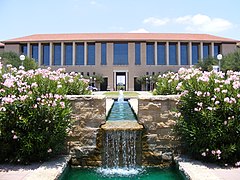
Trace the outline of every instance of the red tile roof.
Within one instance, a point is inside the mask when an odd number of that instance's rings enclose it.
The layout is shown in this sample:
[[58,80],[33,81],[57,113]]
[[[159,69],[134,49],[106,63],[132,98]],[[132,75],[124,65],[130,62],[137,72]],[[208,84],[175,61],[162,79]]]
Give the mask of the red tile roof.
[[0,43],[0,47],[3,47],[5,45],[2,43]]
[[231,42],[238,42],[238,40],[237,40],[221,37],[205,34],[194,34],[174,33],[75,33],[71,34],[36,34],[28,36],[11,39],[4,41],[4,43],[19,42],[33,42],[54,41],[198,41]]

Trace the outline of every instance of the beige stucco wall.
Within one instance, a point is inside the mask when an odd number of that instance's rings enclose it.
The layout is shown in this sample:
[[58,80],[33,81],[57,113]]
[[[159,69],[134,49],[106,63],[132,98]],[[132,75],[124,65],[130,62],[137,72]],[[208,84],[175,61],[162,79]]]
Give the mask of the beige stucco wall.
[[6,44],[4,48],[4,51],[7,52],[14,52],[18,54],[20,53],[20,45],[18,44]]
[[230,53],[234,52],[237,48],[236,44],[222,44],[222,54],[225,55],[229,53]]

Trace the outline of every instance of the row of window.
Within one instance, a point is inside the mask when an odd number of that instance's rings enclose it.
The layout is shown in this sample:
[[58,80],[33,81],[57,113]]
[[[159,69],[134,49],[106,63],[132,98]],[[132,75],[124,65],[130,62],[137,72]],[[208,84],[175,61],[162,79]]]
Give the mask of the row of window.
[[[156,49],[158,51],[155,53],[155,43],[146,43],[146,65],[167,65],[166,58],[166,43],[159,42]],[[53,43],[53,65],[61,65],[61,61],[62,51],[64,51],[64,65],[73,65],[73,45],[70,43],[64,44],[63,49],[60,43]],[[190,58],[188,54],[189,48],[188,43],[180,43],[180,65],[189,65],[192,60],[192,64],[196,64],[200,57],[200,43],[192,43],[192,54]],[[128,54],[128,43],[114,43],[113,48],[113,65],[129,65]],[[169,51],[168,53],[169,65],[178,65],[178,47],[177,43],[169,43]],[[84,43],[76,43],[75,65],[85,65],[84,56],[85,58]],[[95,65],[95,43],[87,43],[87,58],[86,65]],[[50,44],[42,44],[42,48],[41,53],[42,60],[41,65],[50,65]],[[107,43],[101,43],[101,65],[107,65]],[[135,43],[135,65],[141,65],[141,51],[142,51],[140,43]],[[38,62],[39,54],[39,49],[38,44],[31,44],[31,57]],[[208,44],[203,44],[203,59],[210,56],[211,43],[206,43]],[[220,53],[220,44],[214,44],[214,56]],[[22,44],[21,49],[22,53],[27,55],[27,44]],[[155,56],[157,53],[157,62],[155,62]]]

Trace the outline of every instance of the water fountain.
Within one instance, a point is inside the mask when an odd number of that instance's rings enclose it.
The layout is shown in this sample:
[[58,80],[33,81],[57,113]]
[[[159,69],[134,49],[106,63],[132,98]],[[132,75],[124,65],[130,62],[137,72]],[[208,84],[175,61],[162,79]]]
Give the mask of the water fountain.
[[112,108],[110,111],[106,124],[102,125],[103,135],[103,151],[102,156],[103,168],[100,169],[105,173],[113,174],[112,173],[118,174],[121,173],[128,174],[137,173],[137,167],[141,167],[141,133],[143,126],[138,123],[135,115],[133,111],[130,106],[128,101],[124,101],[123,91],[120,90],[118,98],[114,103]]
[[120,103],[124,101],[124,97],[123,92],[122,90],[119,91],[118,102],[120,102]]
[[[146,129],[142,133],[143,125],[139,124],[136,116],[130,106],[126,97],[125,99],[121,90],[119,96],[115,101],[106,120],[106,123],[100,126],[100,131],[98,131],[98,144],[97,139],[90,141],[99,145],[94,147],[94,151],[88,151],[91,147],[85,151],[86,153],[82,155],[79,161],[83,164],[81,168],[71,167],[63,178],[64,180],[85,179],[99,179],[97,180],[112,179],[120,180],[127,179],[150,179],[179,180],[184,179],[176,167],[165,168],[155,167],[146,167],[142,166],[142,162],[145,166],[146,158],[146,150],[148,154],[147,158],[154,158],[152,154],[152,150],[147,148],[156,143],[154,142],[146,141],[145,137]],[[78,146],[77,152],[85,147]],[[141,114],[139,110],[144,111],[140,107],[137,114]],[[155,161],[163,162],[158,158],[156,158]],[[96,162],[100,164],[95,165],[91,165]],[[84,160],[85,157],[91,160]],[[122,108],[126,105],[126,109]],[[88,118],[85,122],[89,122]],[[91,139],[91,135],[87,136]],[[82,141],[86,141],[84,137]],[[92,155],[91,152],[95,152]],[[148,129],[149,127],[145,124]],[[153,137],[151,140],[154,141]]]

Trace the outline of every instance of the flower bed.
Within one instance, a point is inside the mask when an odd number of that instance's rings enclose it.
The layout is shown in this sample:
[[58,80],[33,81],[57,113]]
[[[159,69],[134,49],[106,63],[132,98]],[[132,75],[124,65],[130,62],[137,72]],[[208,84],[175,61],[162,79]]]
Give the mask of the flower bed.
[[220,163],[233,163],[238,166],[240,159],[240,72],[229,71],[225,74],[221,72],[203,72],[198,69],[185,69],[181,68],[177,73],[169,73],[160,79],[156,89],[155,93],[161,93],[161,89],[167,89],[167,87],[160,87],[162,81],[174,82],[175,86],[170,88],[176,89],[168,92],[180,93],[180,100],[178,104],[179,119],[177,120],[176,131],[180,136],[183,143],[183,147],[185,150],[196,158],[203,159],[209,161],[216,161]]
[[56,71],[52,71],[49,69],[39,69],[26,71],[22,68],[19,70],[10,66],[4,69],[0,63],[0,146],[0,161],[16,162],[27,163],[33,161],[43,160],[63,151],[65,138],[67,134],[67,129],[70,124],[70,115],[71,111],[70,104],[65,96],[67,94],[87,94],[91,93],[87,89],[88,84],[87,80],[81,79],[80,75],[75,73],[68,74],[64,72],[64,69],[60,69]]

